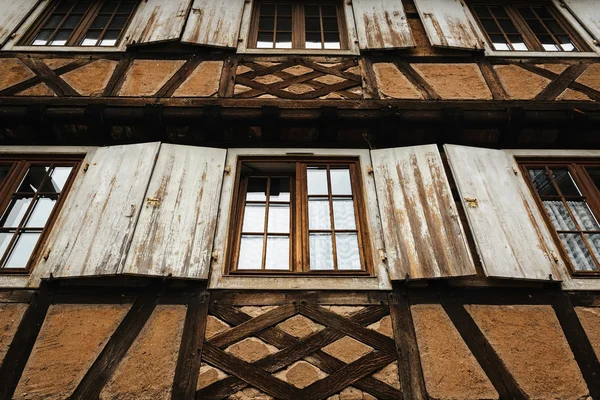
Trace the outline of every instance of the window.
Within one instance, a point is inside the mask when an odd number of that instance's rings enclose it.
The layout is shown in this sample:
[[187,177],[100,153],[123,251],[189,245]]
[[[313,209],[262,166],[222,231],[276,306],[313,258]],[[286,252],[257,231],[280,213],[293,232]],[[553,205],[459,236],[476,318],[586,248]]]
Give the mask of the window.
[[258,1],[255,7],[251,31],[251,47],[262,49],[324,49],[328,50],[347,49],[347,40],[344,35],[345,27],[341,2],[324,2],[317,3],[291,2],[276,2]]
[[587,47],[550,2],[546,1],[495,3],[471,2],[471,8],[493,49],[499,51],[532,51],[565,52],[588,51]]
[[575,274],[600,274],[600,226],[598,219],[600,208],[600,162],[582,162],[554,161],[544,162],[528,162],[523,164],[524,170],[543,210],[546,219],[568,263]]
[[231,228],[232,242],[230,254],[230,273],[297,273],[326,274],[330,273],[369,274],[367,262],[368,237],[366,233],[362,185],[360,181],[358,160],[349,159],[339,160],[290,159],[264,160],[245,159],[239,162],[239,175],[235,198],[234,221]]
[[64,194],[68,189],[72,180],[79,161],[71,158],[59,159],[37,158],[1,157],[0,162],[0,203],[2,214],[0,221],[0,272],[6,273],[27,272],[31,261],[63,200]]
[[116,46],[122,35],[138,3],[138,0],[59,0],[52,3],[33,27],[25,36],[21,45],[43,46]]

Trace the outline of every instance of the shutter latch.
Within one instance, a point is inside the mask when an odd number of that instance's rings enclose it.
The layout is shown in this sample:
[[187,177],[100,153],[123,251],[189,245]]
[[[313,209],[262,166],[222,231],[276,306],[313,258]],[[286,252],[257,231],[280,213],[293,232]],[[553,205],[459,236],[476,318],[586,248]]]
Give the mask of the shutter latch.
[[468,207],[471,208],[479,208],[478,199],[474,198],[464,198],[464,199],[466,202]]

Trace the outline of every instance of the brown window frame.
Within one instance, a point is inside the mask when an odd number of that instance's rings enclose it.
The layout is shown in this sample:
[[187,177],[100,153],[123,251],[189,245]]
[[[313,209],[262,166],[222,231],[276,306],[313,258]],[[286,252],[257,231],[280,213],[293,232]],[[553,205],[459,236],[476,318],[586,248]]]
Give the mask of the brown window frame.
[[[237,163],[237,170],[233,195],[230,225],[228,229],[229,242],[226,254],[225,275],[257,275],[280,276],[374,276],[371,245],[367,220],[366,196],[360,170],[360,162],[358,157],[274,157],[239,157]],[[242,167],[245,162],[269,162],[292,163],[296,164],[294,173],[289,176],[295,184],[291,186],[290,212],[291,216],[290,227],[290,267],[289,271],[281,270],[237,270],[242,232],[243,214],[246,201],[245,179],[242,175]],[[308,214],[307,166],[317,166],[321,167],[326,165],[331,167],[342,166],[348,166],[350,171],[350,179],[355,210],[355,219],[362,270],[311,270],[310,266]],[[274,173],[269,175],[280,177],[287,174]],[[339,231],[332,226],[333,235]],[[263,269],[265,255],[263,250]],[[331,203],[332,196],[330,192],[329,197]],[[334,256],[337,249],[333,248]]]
[[[0,253],[0,275],[25,275],[29,274],[36,260],[40,256],[39,252],[43,247],[60,211],[75,179],[83,159],[83,155],[37,155],[27,154],[25,155],[0,155],[0,165],[11,165],[10,171],[4,180],[0,182],[0,222],[4,223],[4,218],[13,197],[32,165],[47,165],[51,167],[73,167],[71,172],[61,191],[57,196],[57,201],[46,222],[24,268],[2,268],[11,252],[16,235],[11,240],[4,253]],[[17,230],[23,229],[22,224],[26,217],[31,214],[36,201],[32,201],[23,217]],[[35,192],[33,199],[37,198],[40,192]]]
[[[249,48],[259,50],[274,51],[307,50],[313,50],[317,52],[324,52],[333,50],[342,51],[349,49],[347,22],[345,17],[343,1],[337,0],[330,0],[312,1],[306,0],[288,1],[258,0],[254,2],[249,33]],[[264,3],[277,3],[277,5],[292,5],[292,48],[257,48],[260,16],[260,6]],[[340,49],[306,49],[306,38],[304,5],[335,5],[337,13],[338,27],[340,42]],[[324,34],[323,30],[321,25],[321,34]]]
[[[571,53],[575,54],[579,53],[592,51],[582,37],[575,29],[557,9],[555,5],[549,0],[532,0],[528,1],[518,0],[502,0],[490,3],[483,0],[468,1],[468,5],[473,16],[493,51],[507,51],[514,52],[515,54],[531,52],[558,53]],[[531,29],[525,20],[515,8],[519,6],[538,7],[544,6],[568,36],[577,48],[577,50],[569,51],[551,51],[544,49],[536,34]],[[496,50],[490,36],[473,8],[474,6],[502,7],[519,32],[528,48],[528,50]],[[504,32],[505,40],[509,40]],[[553,37],[555,35],[550,32],[549,33]]]
[[[90,30],[91,26],[98,15],[104,4],[108,0],[93,0],[93,3],[84,14],[80,22],[64,45],[32,45],[33,41],[42,29],[46,23],[52,16],[60,4],[62,0],[52,0],[46,7],[19,42],[19,46],[29,46],[42,48],[63,47],[101,48],[113,48],[119,46],[120,42],[139,6],[140,1],[138,0],[136,5],[130,14],[114,45],[112,46],[102,46],[98,44],[92,46],[85,46],[81,44],[87,32]],[[105,27],[101,37],[98,40],[99,43],[108,29]]]
[[[559,232],[554,225],[545,207],[542,199],[540,195],[537,191],[527,169],[536,168],[545,169],[548,174],[548,168],[567,169],[570,173],[581,194],[581,198],[585,200],[589,208],[596,220],[600,221],[600,192],[588,174],[585,168],[600,168],[600,159],[547,158],[537,158],[518,157],[517,161],[519,165],[538,207],[558,249],[562,258],[567,265],[572,276],[579,277],[600,277],[600,258],[595,255],[588,243],[587,246],[592,258],[596,263],[598,271],[586,271],[576,269],[572,261],[559,236]],[[567,208],[574,223],[579,227],[579,223],[573,215],[571,210]],[[557,200],[563,201],[569,196],[559,195]],[[584,229],[580,229],[581,232],[589,232]],[[587,244],[587,239],[583,239]],[[555,187],[554,179],[552,181]]]

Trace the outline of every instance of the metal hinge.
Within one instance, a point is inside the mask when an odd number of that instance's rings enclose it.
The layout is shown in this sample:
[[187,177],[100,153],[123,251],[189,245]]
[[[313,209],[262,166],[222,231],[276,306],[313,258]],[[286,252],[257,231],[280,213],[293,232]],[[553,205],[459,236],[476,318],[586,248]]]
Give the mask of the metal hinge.
[[147,197],[146,201],[146,205],[147,207],[150,206],[158,207],[160,205],[161,201],[159,198],[155,197]]
[[382,262],[386,262],[388,258],[386,253],[384,249],[380,249],[378,250],[380,258],[380,259]]
[[227,176],[228,175],[231,173],[231,168],[228,164],[226,167],[225,165],[224,172]]
[[479,208],[478,199],[474,198],[464,198],[464,199],[466,202],[468,207],[471,208]]
[[219,254],[218,250],[214,250],[212,254],[212,258],[213,262],[217,262],[219,257],[218,258]]

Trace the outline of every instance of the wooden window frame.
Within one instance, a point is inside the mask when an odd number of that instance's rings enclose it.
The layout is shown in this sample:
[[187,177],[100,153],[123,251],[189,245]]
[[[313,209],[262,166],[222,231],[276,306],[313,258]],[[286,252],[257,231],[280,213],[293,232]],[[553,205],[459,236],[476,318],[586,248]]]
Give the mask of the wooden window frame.
[[[277,4],[286,4],[292,6],[292,47],[287,49],[285,48],[257,48],[260,14],[260,7],[263,2],[272,3],[275,1],[262,0],[258,0],[254,2],[251,13],[251,18],[249,34],[249,44],[248,49],[256,50],[275,51],[287,51],[302,50],[319,52],[340,51],[346,51],[350,50],[348,35],[348,22],[346,21],[343,1],[335,0],[329,0],[311,1],[307,0],[285,1],[277,2]],[[340,49],[307,49],[305,37],[305,23],[303,6],[307,4],[324,5],[335,5],[337,14],[338,26],[340,42]],[[321,33],[323,36],[323,29]]]
[[[56,166],[69,166],[73,168],[69,177],[59,195],[57,201],[40,234],[38,241],[33,249],[25,268],[0,268],[0,275],[26,275],[30,274],[33,266],[39,256],[39,252],[43,247],[70,190],[83,160],[83,155],[57,154],[46,154],[42,155],[30,154],[12,154],[10,155],[0,155],[0,164],[12,164],[12,167],[4,182],[0,182],[0,218],[4,217],[4,213],[10,204],[13,195],[24,178],[31,165],[40,164],[46,164]],[[5,259],[9,254],[7,250],[6,254],[0,254],[0,265],[4,265]],[[12,245],[12,238],[9,246]],[[27,208],[31,208],[34,203]]]
[[[225,276],[254,276],[258,275],[279,276],[335,276],[370,277],[374,276],[374,268],[372,262],[371,246],[367,221],[367,207],[364,188],[361,175],[359,157],[327,157],[317,156],[307,157],[273,156],[265,157],[246,156],[238,158],[232,201],[231,220],[228,229],[230,239],[226,253]],[[290,212],[291,216],[290,229],[290,270],[237,270],[240,247],[245,199],[244,181],[242,175],[242,167],[245,162],[267,162],[296,163],[295,171],[292,178],[295,183],[290,189]],[[306,166],[348,166],[350,170],[350,176],[352,191],[352,196],[355,206],[355,219],[362,270],[310,270],[310,261],[308,231],[308,200]]]
[[[17,46],[24,46],[43,49],[46,48],[72,47],[94,49],[92,48],[109,49],[114,48],[119,46],[123,37],[139,6],[140,1],[138,0],[136,5],[130,14],[114,45],[112,46],[103,46],[99,45],[89,46],[83,46],[81,43],[92,24],[102,8],[106,0],[95,0],[85,13],[80,23],[74,30],[72,34],[64,45],[56,46],[46,44],[38,46],[31,44],[44,25],[52,16],[57,7],[60,5],[60,0],[56,0],[50,2],[37,18],[33,24],[26,31],[22,38],[18,41]],[[105,27],[103,34],[107,31]]]
[[591,257],[597,262],[598,267],[598,271],[584,271],[576,269],[561,240],[557,230],[551,220],[528,172],[529,168],[555,168],[568,169],[582,195],[595,218],[600,222],[600,192],[584,169],[590,167],[596,167],[600,168],[600,159],[588,159],[545,157],[543,158],[535,157],[517,157],[516,159],[545,222],[559,251],[562,258],[568,266],[570,274],[575,277],[582,278],[588,277],[595,278],[600,277],[600,261],[590,248]]
[[[549,0],[531,0],[527,1],[519,0],[500,0],[496,2],[489,3],[484,0],[473,0],[468,2],[469,9],[480,29],[485,36],[492,52],[509,52],[517,54],[524,54],[534,52],[541,52],[549,54],[559,53],[560,54],[571,53],[576,55],[587,52],[593,51],[577,31],[557,9],[555,4]],[[518,5],[531,6],[544,6],[569,37],[578,50],[571,51],[549,51],[544,49],[536,34],[532,31],[527,23],[520,15],[516,9]],[[528,48],[528,50],[496,50],[492,41],[488,33],[474,9],[475,6],[500,7],[504,9],[519,32]]]

